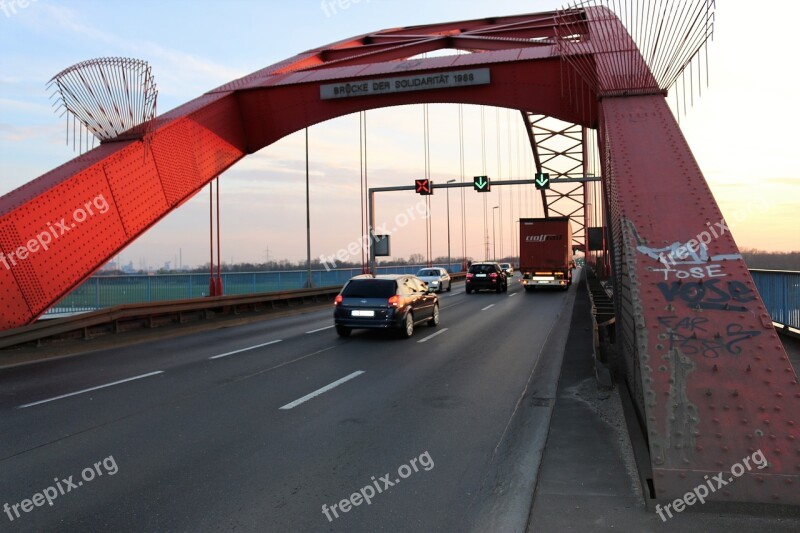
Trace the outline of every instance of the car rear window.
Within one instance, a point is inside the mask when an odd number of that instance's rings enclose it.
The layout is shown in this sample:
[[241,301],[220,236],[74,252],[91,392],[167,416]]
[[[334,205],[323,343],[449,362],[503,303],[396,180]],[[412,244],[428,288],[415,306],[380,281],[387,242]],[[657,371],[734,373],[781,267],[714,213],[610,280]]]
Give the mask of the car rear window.
[[393,280],[367,279],[351,280],[347,285],[342,292],[343,297],[364,298],[388,298],[396,293],[396,282]]
[[416,275],[419,276],[439,276],[441,272],[435,269],[429,269],[427,270],[422,270]]
[[481,264],[477,265],[472,265],[469,270],[470,273],[490,273],[495,271],[494,266],[489,264]]

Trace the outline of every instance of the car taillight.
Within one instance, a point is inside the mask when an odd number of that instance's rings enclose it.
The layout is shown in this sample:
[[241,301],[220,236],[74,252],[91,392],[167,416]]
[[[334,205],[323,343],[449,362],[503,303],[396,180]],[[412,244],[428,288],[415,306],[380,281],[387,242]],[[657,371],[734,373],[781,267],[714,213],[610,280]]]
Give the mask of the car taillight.
[[388,298],[388,304],[393,306],[396,307],[401,307],[402,305],[401,300],[399,295],[394,295]]
[[496,273],[491,273],[490,276],[492,278],[497,278],[498,274]]
[[343,296],[340,294],[335,297],[335,301],[334,303],[335,305],[339,305],[343,300]]
[[474,274],[472,273],[467,273],[466,275],[466,279],[470,279],[473,278]]

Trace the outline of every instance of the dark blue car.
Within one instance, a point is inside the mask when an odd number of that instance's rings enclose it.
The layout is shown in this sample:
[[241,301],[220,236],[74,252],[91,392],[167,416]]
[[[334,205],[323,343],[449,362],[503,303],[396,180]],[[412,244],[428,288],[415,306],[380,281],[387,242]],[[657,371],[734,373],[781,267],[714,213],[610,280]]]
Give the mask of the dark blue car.
[[361,275],[350,279],[335,300],[334,319],[337,333],[341,336],[349,336],[353,329],[395,329],[405,338],[412,337],[415,325],[425,322],[434,327],[439,324],[439,305],[437,295],[429,292],[427,285],[414,275]]

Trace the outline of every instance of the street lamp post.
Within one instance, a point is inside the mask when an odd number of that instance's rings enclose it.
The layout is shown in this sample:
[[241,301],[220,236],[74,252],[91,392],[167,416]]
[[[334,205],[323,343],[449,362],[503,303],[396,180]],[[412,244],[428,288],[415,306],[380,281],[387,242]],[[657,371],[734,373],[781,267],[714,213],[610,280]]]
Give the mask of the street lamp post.
[[[448,263],[448,271],[452,271],[451,257],[450,220],[449,195],[449,188],[450,187],[446,188],[447,208],[447,239],[448,243],[447,247]],[[445,182],[450,183],[456,182],[455,178]]]
[[500,207],[495,205],[492,209],[492,237],[493,253],[494,261],[496,262],[497,260],[496,253],[495,220],[495,211]]

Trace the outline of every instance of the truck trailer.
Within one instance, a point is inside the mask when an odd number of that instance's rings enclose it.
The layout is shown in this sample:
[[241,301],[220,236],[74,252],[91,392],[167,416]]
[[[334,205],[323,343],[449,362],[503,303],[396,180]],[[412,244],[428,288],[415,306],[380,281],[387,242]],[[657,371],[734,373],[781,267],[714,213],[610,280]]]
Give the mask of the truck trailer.
[[567,291],[572,281],[572,270],[574,266],[572,254],[572,231],[569,217],[553,217],[549,218],[524,218],[519,221],[520,225],[519,270],[522,275],[521,282],[527,292],[537,287],[557,287]]

